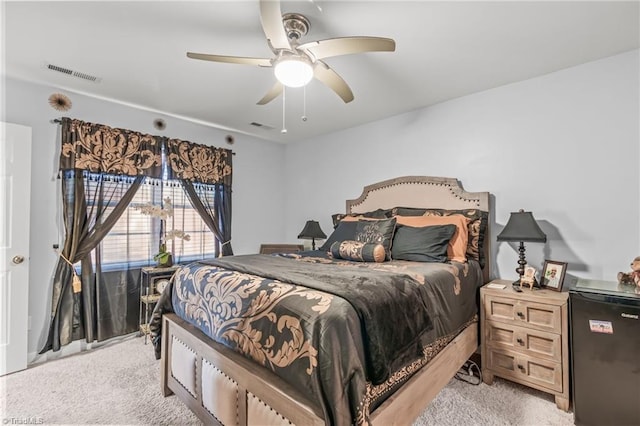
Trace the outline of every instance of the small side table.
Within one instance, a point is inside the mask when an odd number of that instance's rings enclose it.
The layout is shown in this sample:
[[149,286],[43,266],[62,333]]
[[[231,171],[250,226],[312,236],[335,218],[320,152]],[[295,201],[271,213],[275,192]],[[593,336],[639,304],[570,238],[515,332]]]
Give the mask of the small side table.
[[156,267],[143,267],[141,270],[140,297],[139,328],[141,337],[143,334],[145,344],[147,344],[147,338],[150,333],[149,324],[151,314],[155,305],[158,301],[160,297],[160,293],[157,288],[157,284],[162,280],[169,280],[179,267],[176,266],[162,268]]
[[305,250],[304,249],[304,246],[300,244],[261,244],[259,252],[261,254],[284,253],[293,253]]
[[[554,395],[557,407],[565,411],[569,409],[569,393],[568,294],[545,289],[530,290],[524,287],[521,293],[513,290],[511,281],[503,280],[495,280],[481,288],[481,317],[483,378],[486,384],[492,384],[495,375]],[[504,288],[490,288],[490,284],[506,286]]]

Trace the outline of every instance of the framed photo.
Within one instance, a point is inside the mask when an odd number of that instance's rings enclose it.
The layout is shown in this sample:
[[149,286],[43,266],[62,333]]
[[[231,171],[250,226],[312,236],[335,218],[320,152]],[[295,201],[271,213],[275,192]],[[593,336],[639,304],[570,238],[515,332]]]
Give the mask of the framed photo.
[[560,262],[549,260],[545,260],[544,267],[542,272],[541,281],[541,287],[556,291],[561,291],[565,274],[567,267],[567,262]]

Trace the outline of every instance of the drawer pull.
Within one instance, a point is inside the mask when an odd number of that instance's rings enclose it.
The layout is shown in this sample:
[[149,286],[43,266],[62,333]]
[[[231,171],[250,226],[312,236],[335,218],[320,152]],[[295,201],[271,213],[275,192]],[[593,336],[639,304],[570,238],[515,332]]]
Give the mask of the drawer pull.
[[525,369],[523,365],[519,364],[517,365],[518,369],[519,369],[523,372],[525,372]]
[[517,343],[521,345],[524,345],[524,340],[521,338],[517,338]]
[[518,313],[516,314],[519,318],[523,319],[524,317],[524,313],[520,312],[516,312]]

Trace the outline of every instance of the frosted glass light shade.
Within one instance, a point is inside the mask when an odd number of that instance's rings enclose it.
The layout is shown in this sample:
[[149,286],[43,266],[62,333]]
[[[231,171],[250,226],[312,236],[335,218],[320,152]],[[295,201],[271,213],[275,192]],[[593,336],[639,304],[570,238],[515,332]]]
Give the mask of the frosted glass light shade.
[[302,87],[309,83],[313,77],[313,69],[310,63],[299,58],[287,58],[279,61],[275,66],[274,72],[277,79],[284,85],[288,87]]

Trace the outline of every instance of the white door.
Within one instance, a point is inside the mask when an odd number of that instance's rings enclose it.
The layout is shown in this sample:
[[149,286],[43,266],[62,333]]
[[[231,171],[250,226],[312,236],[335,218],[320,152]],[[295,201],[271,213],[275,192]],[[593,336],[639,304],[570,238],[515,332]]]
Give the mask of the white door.
[[15,124],[0,122],[0,376],[27,368],[28,325],[29,244],[30,187],[31,151],[31,128]]

